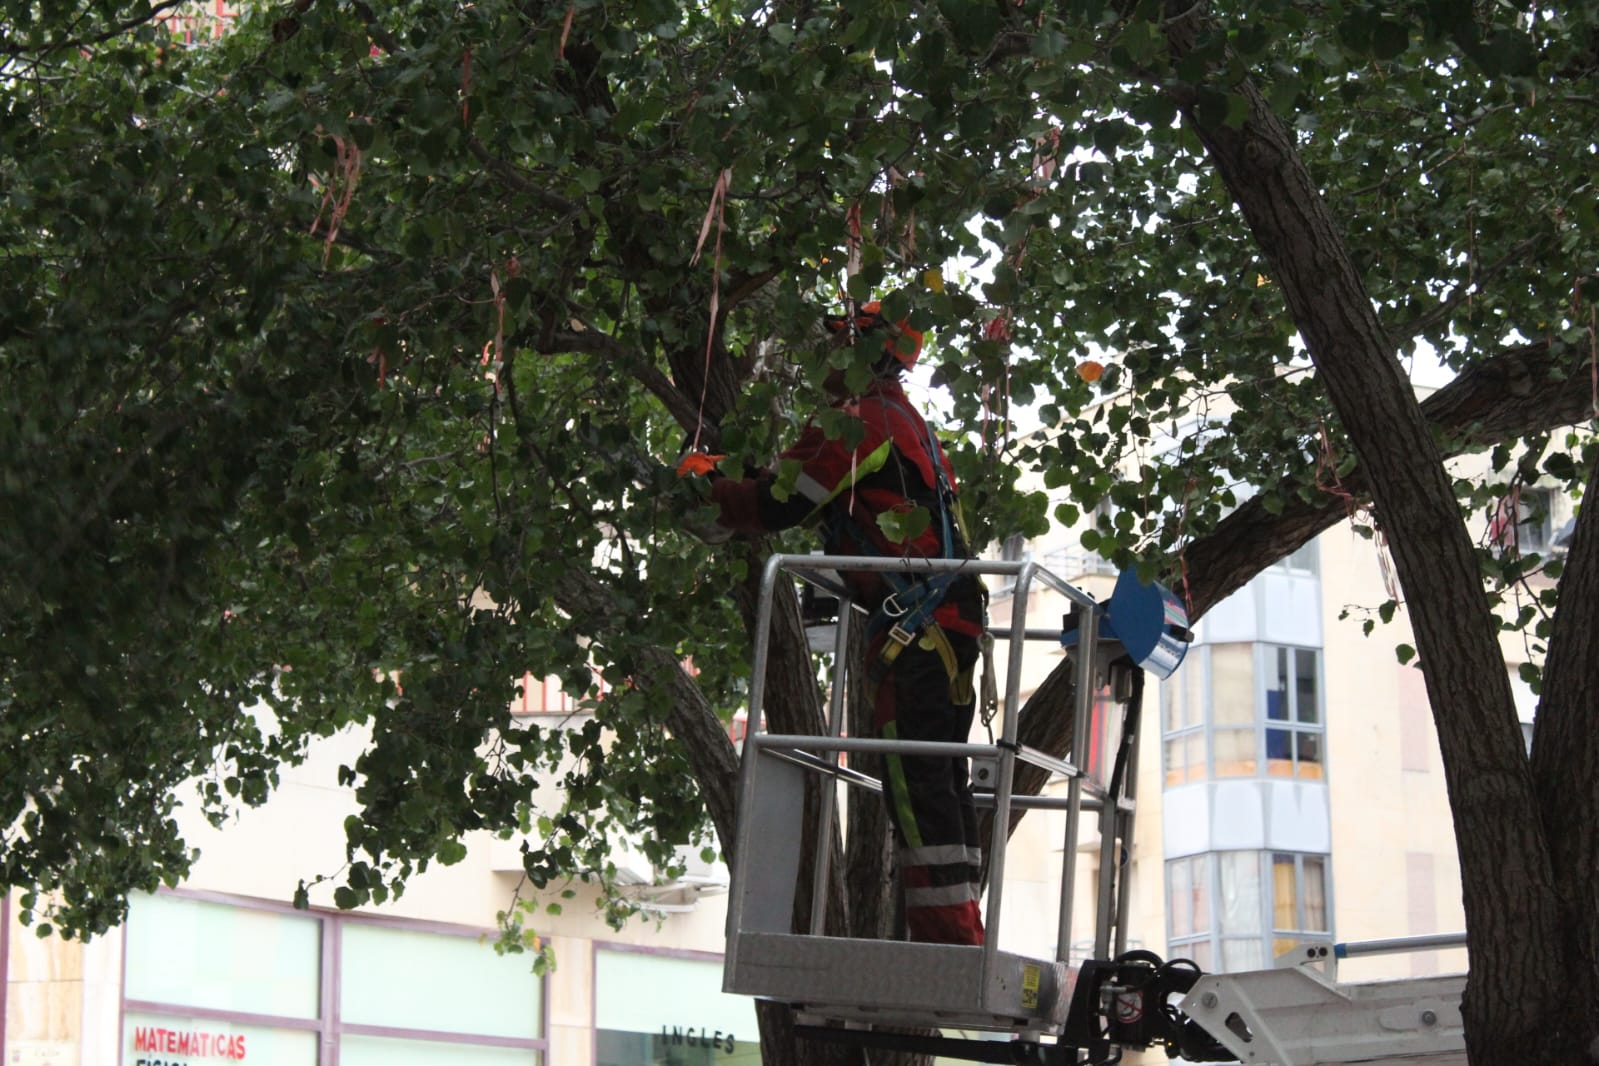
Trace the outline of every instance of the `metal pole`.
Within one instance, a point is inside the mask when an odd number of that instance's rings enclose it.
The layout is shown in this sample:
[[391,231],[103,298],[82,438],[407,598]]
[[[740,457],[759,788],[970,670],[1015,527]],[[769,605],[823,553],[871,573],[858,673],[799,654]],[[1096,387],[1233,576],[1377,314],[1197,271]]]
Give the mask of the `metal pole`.
[[[817,838],[818,854],[814,867],[809,931],[811,935],[823,935],[824,929],[837,791],[836,777],[822,780],[819,804]],[[848,600],[841,598],[834,648],[835,658],[832,689],[829,695],[829,735],[835,740],[841,738],[845,719],[845,696],[848,668],[848,643],[852,606]],[[835,746],[827,752],[825,757],[830,769],[837,772],[839,752]]]
[[1123,792],[1130,805],[1125,812],[1121,812],[1115,796],[1108,799],[1106,803],[1116,805],[1119,815],[1123,818],[1122,831],[1123,851],[1127,859],[1126,867],[1122,869],[1118,889],[1117,918],[1114,953],[1117,958],[1127,951],[1128,908],[1130,901],[1131,845],[1134,839],[1137,785],[1137,769],[1141,745],[1143,714],[1141,708],[1138,718],[1138,726],[1134,729],[1129,754]]
[[1011,628],[1001,736],[996,757],[996,782],[994,796],[994,813],[991,824],[989,863],[990,873],[982,970],[984,991],[996,987],[997,948],[1003,899],[1005,865],[1014,779],[1021,680],[1023,637],[1026,626],[1026,603],[1035,565],[1028,560],[1019,569],[1013,589]]
[[[748,837],[751,830],[745,813],[753,810],[761,752],[761,737],[752,733],[746,736],[741,758],[738,804],[736,810],[735,841],[731,857],[734,887],[745,884],[744,874],[749,858]],[[744,897],[742,892],[736,888],[730,893],[725,926],[726,952],[729,960],[737,958],[739,935],[743,925]]]
[[[1076,703],[1072,757],[1079,763],[1088,746],[1094,691],[1094,663],[1097,640],[1097,608],[1079,604],[1074,610],[1077,639]],[[1082,778],[1080,773],[1069,780],[1057,941],[1057,960],[1069,962],[1077,843],[1082,803]]]
[[997,745],[970,743],[958,744],[936,741],[908,741],[853,737],[830,738],[806,734],[765,734],[765,740],[768,747],[790,748],[800,751],[830,751],[912,755],[945,755],[975,757],[998,758],[1001,750]]
[[775,554],[767,560],[763,573],[757,611],[751,685],[748,709],[748,729],[751,733],[761,731],[762,702],[764,697],[766,667],[770,644],[770,628],[773,594],[777,577],[787,557]]
[[[1131,845],[1132,812],[1119,802],[1124,795],[1130,799],[1135,790],[1137,742],[1141,708],[1133,706],[1130,700],[1122,706],[1123,726],[1121,742],[1126,758],[1123,764],[1119,795],[1108,795],[1100,811],[1099,824],[1101,836],[1101,864],[1099,880],[1099,909],[1095,943],[1095,958],[1109,958],[1113,935],[1119,929],[1119,940],[1125,941],[1125,910],[1127,899],[1128,871],[1119,860]],[[1108,679],[1115,688],[1115,677]],[[1143,690],[1138,688],[1140,704]]]
[[1119,902],[1116,877],[1117,869],[1118,834],[1121,813],[1115,805],[1115,797],[1110,796],[1099,812],[1098,825],[1101,839],[1099,848],[1100,862],[1096,895],[1096,923],[1094,955],[1095,959],[1108,959],[1113,926],[1117,915],[1116,907]]
[[1358,956],[1467,946],[1467,934],[1463,933],[1434,934],[1334,944],[1334,953],[1336,958],[1346,958]]

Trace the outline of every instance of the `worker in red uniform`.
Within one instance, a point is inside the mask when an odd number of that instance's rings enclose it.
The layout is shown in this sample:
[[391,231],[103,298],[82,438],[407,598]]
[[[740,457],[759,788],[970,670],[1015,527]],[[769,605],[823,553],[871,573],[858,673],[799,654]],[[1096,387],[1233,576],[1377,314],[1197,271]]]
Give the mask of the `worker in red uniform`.
[[[859,421],[858,431],[831,438],[813,421],[778,460],[800,464],[793,491],[774,491],[778,479],[770,470],[743,480],[717,476],[707,456],[689,456],[679,472],[709,474],[720,525],[733,532],[769,532],[809,522],[818,522],[828,554],[923,558],[968,558],[969,554],[958,518],[954,476],[941,447],[906,397],[898,378],[918,357],[923,339],[904,322],[887,323],[876,302],[863,305],[854,316],[826,320],[839,342],[871,345],[874,377],[860,395],[849,395],[838,369],[826,381],[835,408]],[[975,710],[973,674],[984,626],[984,591],[977,576],[959,572],[935,577],[855,573],[846,576],[854,601],[870,613],[866,660],[876,728],[885,739],[967,742]],[[884,795],[895,830],[909,939],[927,942],[981,945],[984,934],[979,905],[981,849],[970,789],[968,760],[963,756],[890,755],[885,761]],[[877,521],[882,514],[910,515],[918,507],[931,518],[924,529],[900,541]]]

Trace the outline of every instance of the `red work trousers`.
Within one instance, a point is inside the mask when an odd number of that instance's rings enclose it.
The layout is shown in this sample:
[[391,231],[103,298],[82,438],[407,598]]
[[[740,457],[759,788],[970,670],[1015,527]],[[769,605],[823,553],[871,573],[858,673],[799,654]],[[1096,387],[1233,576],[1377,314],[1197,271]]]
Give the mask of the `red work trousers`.
[[[899,869],[905,901],[908,936],[913,941],[980,945],[985,937],[979,904],[981,849],[970,787],[969,760],[964,756],[889,755],[885,760],[884,797],[896,832]],[[877,732],[886,739],[967,743],[976,708],[971,676],[980,650],[976,638],[931,627],[906,645],[877,684],[873,699]],[[879,636],[868,650],[868,662],[876,662],[885,638]]]

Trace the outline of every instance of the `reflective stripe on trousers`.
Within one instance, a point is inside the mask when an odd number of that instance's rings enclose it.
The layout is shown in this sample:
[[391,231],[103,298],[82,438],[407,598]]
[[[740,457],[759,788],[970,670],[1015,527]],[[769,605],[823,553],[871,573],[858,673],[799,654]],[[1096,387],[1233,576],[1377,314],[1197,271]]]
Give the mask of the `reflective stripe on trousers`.
[[[913,940],[974,944],[982,942],[983,932],[979,908],[981,851],[970,787],[968,760],[963,756],[887,756],[884,796],[897,835],[900,875],[905,894],[908,930]],[[903,647],[872,695],[877,727],[884,738],[964,743],[968,740],[975,710],[971,673],[979,653],[976,639],[932,626]],[[881,654],[881,640],[867,654]]]

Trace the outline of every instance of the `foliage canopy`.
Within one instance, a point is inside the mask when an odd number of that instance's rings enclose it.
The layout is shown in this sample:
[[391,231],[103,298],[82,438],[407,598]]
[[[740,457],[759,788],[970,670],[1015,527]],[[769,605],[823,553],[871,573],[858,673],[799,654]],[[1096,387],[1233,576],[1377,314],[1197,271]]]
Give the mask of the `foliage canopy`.
[[[703,800],[725,828],[731,751],[715,724],[737,705],[747,671],[748,577],[765,545],[709,549],[684,531],[705,516],[668,463],[688,439],[760,465],[818,403],[828,357],[815,339],[818,308],[878,294],[937,338],[925,361],[952,404],[946,428],[980,540],[1076,520],[1111,501],[1085,547],[1162,572],[1185,560],[1199,612],[1365,496],[1364,472],[1321,371],[1300,342],[1315,308],[1282,264],[1355,265],[1393,357],[1439,360],[1460,379],[1427,410],[1441,452],[1491,447],[1498,485],[1459,484],[1462,508],[1481,510],[1516,482],[1582,486],[1592,458],[1567,427],[1591,416],[1599,13],[1447,0],[1160,4],[1130,1],[543,2],[258,4],[204,48],[178,46],[161,3],[46,4],[0,2],[0,370],[8,387],[0,429],[0,587],[0,882],[60,892],[50,918],[65,933],[96,933],[118,920],[127,890],[180,879],[192,860],[172,821],[174,787],[197,776],[212,815],[260,801],[315,737],[369,724],[373,743],[342,776],[359,794],[340,903],[385,899],[421,863],[457,858],[467,829],[542,829],[527,866],[535,881],[603,865],[609,828],[641,831],[661,857],[699,832]],[[1278,122],[1337,227],[1273,246],[1218,158],[1218,144]],[[513,727],[508,710],[523,672],[558,675],[594,702],[597,725],[577,732]],[[1513,586],[1542,561],[1482,552],[1489,589]],[[1050,431],[1023,439],[1009,419],[1034,404]],[[536,771],[561,767],[560,796],[528,795]],[[1109,365],[1097,383],[1074,372],[1090,356]],[[1045,493],[1016,488],[1025,470],[1042,472]]]

